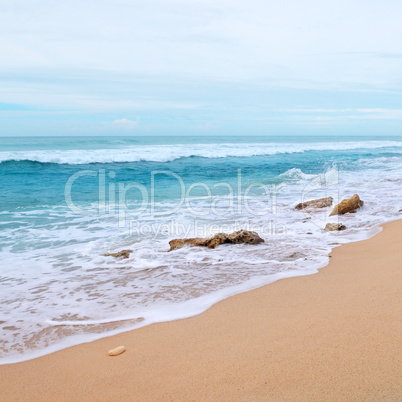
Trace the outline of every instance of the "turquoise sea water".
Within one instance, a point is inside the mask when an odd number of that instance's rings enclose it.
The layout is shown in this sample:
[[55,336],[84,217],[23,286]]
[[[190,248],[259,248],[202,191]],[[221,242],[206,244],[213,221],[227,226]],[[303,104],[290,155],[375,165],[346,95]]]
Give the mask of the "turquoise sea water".
[[[36,138],[0,138],[0,339],[0,362],[4,363],[28,359],[71,345],[156,322],[194,315],[227,296],[265,284],[282,277],[310,274],[327,263],[327,253],[338,244],[367,237],[379,231],[377,225],[400,217],[402,178],[402,140],[398,138],[287,137],[201,138],[190,137]],[[179,237],[207,236],[219,232],[230,232],[242,228],[255,230],[266,240],[262,245],[221,246],[214,250],[187,247],[167,254],[169,240]],[[337,217],[328,217],[331,209],[313,213],[295,211],[294,207],[299,201],[330,195],[336,202],[357,192],[366,203],[357,214],[344,216],[339,220],[348,227],[344,232],[328,233],[323,230],[327,222],[337,222]],[[103,254],[124,249],[134,250],[128,260],[117,260]]]

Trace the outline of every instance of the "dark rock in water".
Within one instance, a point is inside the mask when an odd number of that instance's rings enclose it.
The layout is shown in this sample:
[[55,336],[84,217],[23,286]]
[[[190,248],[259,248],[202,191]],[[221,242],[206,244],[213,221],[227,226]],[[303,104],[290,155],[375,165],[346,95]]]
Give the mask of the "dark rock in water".
[[304,202],[298,204],[295,208],[297,210],[301,210],[307,208],[322,208],[327,207],[332,205],[333,199],[332,197],[325,197],[327,198],[322,198]]
[[365,203],[359,198],[360,197],[356,194],[351,197],[351,198],[343,200],[342,202],[335,206],[334,210],[331,212],[330,216],[337,215],[342,215],[346,213],[354,213]]
[[341,231],[347,229],[345,228],[347,227],[342,224],[327,223],[327,224],[324,230],[327,231]]
[[129,258],[129,257],[132,252],[132,250],[124,250],[114,253],[107,253],[103,255],[106,256],[111,256],[116,258],[120,258],[120,257],[124,259]]
[[176,249],[182,248],[184,245],[195,246],[205,246],[206,239],[202,238],[189,238],[187,239],[174,239],[169,242],[170,248],[168,251],[172,251]]
[[178,239],[174,239],[169,242],[170,247],[169,251],[181,248],[185,245],[194,246],[198,246],[207,247],[213,249],[217,246],[221,244],[227,243],[236,244],[246,243],[251,244],[258,244],[264,242],[264,241],[256,232],[244,230],[241,230],[230,234],[219,233],[214,236],[210,238],[200,238]]

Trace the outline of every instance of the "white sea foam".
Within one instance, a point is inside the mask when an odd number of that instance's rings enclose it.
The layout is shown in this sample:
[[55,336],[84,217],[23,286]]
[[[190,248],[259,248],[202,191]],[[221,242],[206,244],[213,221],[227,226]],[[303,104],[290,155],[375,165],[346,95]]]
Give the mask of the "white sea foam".
[[332,142],[298,143],[263,143],[241,144],[234,143],[220,144],[186,144],[164,145],[145,145],[129,146],[122,148],[106,149],[58,150],[12,151],[0,152],[0,162],[29,160],[44,163],[69,164],[79,164],[150,161],[157,162],[166,162],[187,157],[221,158],[230,157],[245,157],[300,153],[311,151],[336,151],[362,149],[376,149],[394,147],[393,153],[402,153],[402,141],[367,141],[361,142],[355,141],[338,143]]
[[[353,170],[338,172],[335,166],[318,176],[307,174],[299,169],[292,169],[278,177],[278,181],[286,184],[279,193],[276,211],[268,216],[253,215],[243,208],[242,213],[218,217],[211,213],[198,220],[206,235],[213,234],[223,225],[228,225],[227,232],[241,228],[257,229],[266,242],[257,246],[243,245],[236,246],[222,245],[214,250],[186,247],[167,254],[169,239],[179,237],[170,221],[178,222],[191,228],[188,236],[198,235],[193,215],[183,207],[173,216],[154,217],[145,212],[141,219],[141,224],[165,225],[171,230],[138,236],[129,232],[129,227],[118,228],[114,216],[98,215],[96,205],[88,206],[88,215],[82,216],[60,206],[34,211],[20,210],[3,215],[4,229],[0,232],[2,260],[0,264],[0,328],[2,337],[0,364],[22,361],[73,345],[153,323],[192,316],[202,312],[223,298],[264,285],[280,278],[311,274],[328,262],[328,254],[335,245],[370,237],[379,231],[379,224],[401,217],[402,177],[399,158],[378,158],[376,164],[369,164],[367,169],[356,174]],[[364,207],[356,214],[339,217],[328,217],[331,208],[312,214],[295,210],[291,207],[301,200],[301,195],[306,193],[306,199],[331,195],[336,202],[357,192],[365,202]],[[345,232],[324,232],[325,223],[339,221],[348,227]],[[269,202],[268,196],[248,196],[256,210],[262,210]],[[119,260],[103,255],[123,249],[133,249],[129,259]],[[32,218],[53,216],[45,225],[31,226]],[[211,197],[196,197],[197,206],[207,210]],[[18,230],[7,223],[25,222],[25,230]],[[160,202],[155,208],[166,208],[165,202]],[[275,232],[275,228],[285,228],[284,232]],[[364,160],[356,163],[365,166]]]

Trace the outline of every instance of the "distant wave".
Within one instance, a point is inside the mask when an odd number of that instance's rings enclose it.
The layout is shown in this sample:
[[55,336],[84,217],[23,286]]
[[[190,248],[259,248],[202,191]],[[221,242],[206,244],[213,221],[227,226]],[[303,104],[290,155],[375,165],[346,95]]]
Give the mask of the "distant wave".
[[265,156],[283,154],[301,153],[311,151],[336,151],[366,149],[394,148],[393,152],[402,153],[402,142],[394,141],[356,141],[354,142],[300,143],[296,144],[288,143],[271,143],[237,144],[233,143],[221,144],[200,144],[154,145],[150,146],[142,145],[116,149],[50,150],[15,151],[0,152],[0,163],[8,161],[28,161],[45,163],[66,164],[75,165],[97,163],[136,162],[142,161],[157,162],[167,162],[182,158],[192,157],[215,158]]

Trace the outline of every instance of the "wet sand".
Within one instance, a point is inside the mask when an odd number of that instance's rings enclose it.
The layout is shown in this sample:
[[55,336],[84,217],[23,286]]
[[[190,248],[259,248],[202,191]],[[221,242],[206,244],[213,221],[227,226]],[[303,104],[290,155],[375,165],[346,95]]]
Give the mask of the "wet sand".
[[[338,247],[332,252],[330,264],[315,275],[285,279],[255,290],[226,299],[197,317],[166,323],[156,324],[126,333],[70,348],[30,361],[0,367],[1,400],[77,400],[108,401],[125,400],[295,400],[402,400],[401,381],[401,316],[402,220],[384,225],[384,231],[371,239]],[[119,356],[111,357],[107,355],[107,350],[123,344],[128,350]]]

